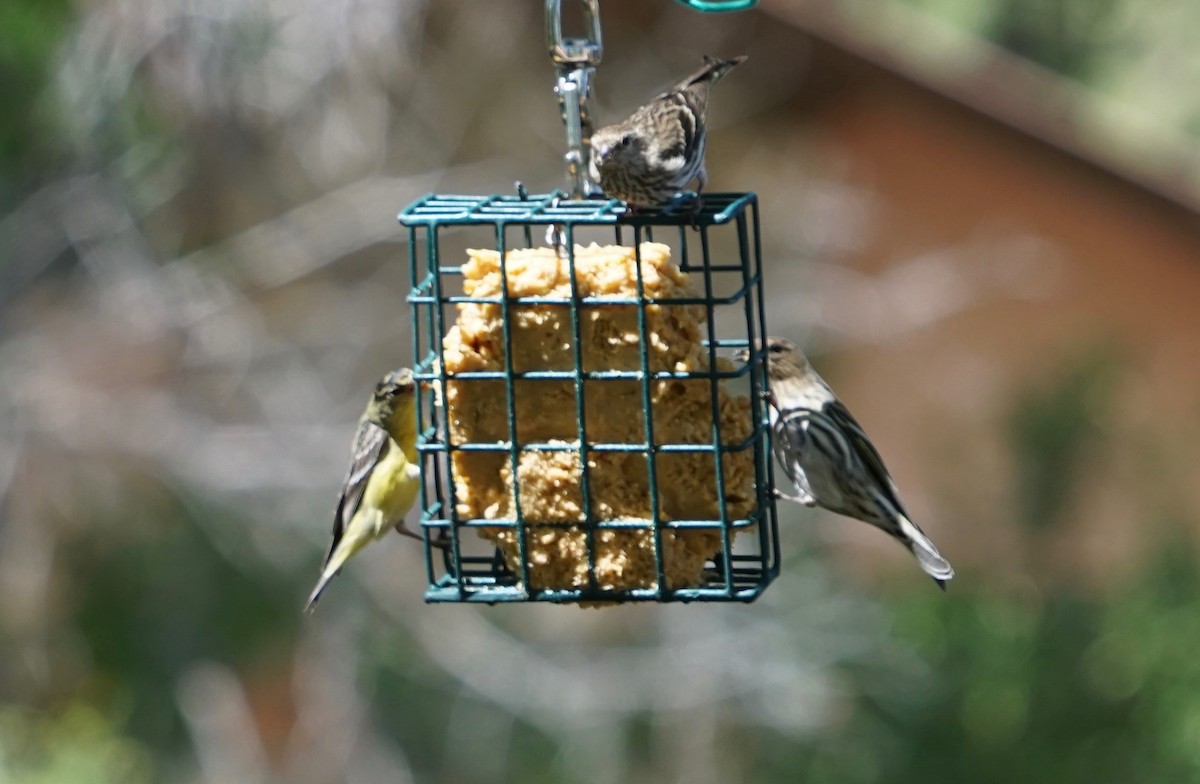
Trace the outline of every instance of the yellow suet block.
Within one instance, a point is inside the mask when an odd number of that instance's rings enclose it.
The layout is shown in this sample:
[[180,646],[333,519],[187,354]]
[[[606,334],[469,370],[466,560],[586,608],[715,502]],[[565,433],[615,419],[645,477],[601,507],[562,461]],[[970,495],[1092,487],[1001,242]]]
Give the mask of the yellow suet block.
[[[587,537],[581,526],[550,527],[584,520],[579,452],[521,451],[517,469],[522,519],[526,522],[531,588],[579,588],[588,586]],[[602,589],[656,587],[647,456],[643,453],[589,452],[591,514],[595,519],[645,521],[646,529],[595,531],[595,580]],[[562,305],[511,305],[512,366],[515,371],[574,369],[571,311]],[[719,519],[715,461],[712,453],[674,453],[655,456],[661,515],[664,519]],[[703,306],[650,304],[645,308],[650,370],[702,371],[708,368],[708,354],[702,343],[705,313]],[[489,519],[515,518],[510,457],[506,452],[454,452],[452,461],[459,516]],[[708,379],[652,381],[654,440],[659,444],[706,444],[712,440],[711,386]],[[577,446],[577,412],[572,381],[520,380],[515,383],[517,442],[559,442]],[[583,306],[579,312],[584,370],[641,370],[637,311],[634,305]],[[503,381],[450,380],[443,397],[453,443],[507,441],[506,394]],[[584,394],[588,442],[644,443],[643,400],[641,380],[586,380]],[[446,373],[505,369],[501,305],[459,304],[458,320],[443,341]],[[574,249],[578,295],[637,297],[637,283],[634,248],[594,245]],[[511,250],[506,258],[509,296],[570,298],[572,293],[567,261],[548,248]],[[702,584],[703,563],[721,547],[720,530],[663,530],[665,576],[670,589]],[[640,247],[644,292],[649,299],[698,296],[687,275],[672,263],[668,246],[646,242]],[[748,450],[723,454],[728,516],[748,517],[755,505],[753,452]],[[475,297],[498,297],[502,289],[499,252],[469,249],[470,260],[463,268],[465,294]],[[718,387],[721,437],[725,445],[742,444],[753,431],[749,400]],[[520,574],[516,530],[481,527],[480,534],[498,545],[514,572]],[[720,370],[733,370],[732,363],[721,357]]]

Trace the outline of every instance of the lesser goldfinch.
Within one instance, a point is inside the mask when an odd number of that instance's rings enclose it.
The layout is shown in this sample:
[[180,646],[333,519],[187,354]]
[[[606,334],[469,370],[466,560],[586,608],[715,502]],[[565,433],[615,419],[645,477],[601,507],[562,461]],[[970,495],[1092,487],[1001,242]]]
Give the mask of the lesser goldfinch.
[[[955,573],[928,537],[909,518],[894,483],[879,454],[858,423],[794,344],[785,339],[772,337],[765,341],[771,409],[772,443],[774,455],[799,492],[795,497],[777,492],[777,496],[809,506],[817,506],[873,524],[903,543],[916,557],[922,569],[943,588]],[[751,353],[744,349],[736,357],[745,362]]]
[[370,542],[382,537],[391,526],[400,534],[419,539],[420,535],[404,527],[404,518],[415,502],[420,486],[420,472],[417,464],[415,399],[417,390],[411,370],[402,368],[390,373],[380,381],[358,424],[353,443],[351,464],[343,482],[335,514],[331,545],[319,579],[306,605],[306,611],[313,608],[329,581],[349,559]]
[[596,130],[591,137],[590,176],[608,197],[620,199],[632,206],[664,204],[696,179],[698,194],[704,189],[707,179],[705,160],[707,113],[711,89],[727,72],[747,59],[745,55],[723,60],[705,55],[703,67],[639,108],[627,120]]

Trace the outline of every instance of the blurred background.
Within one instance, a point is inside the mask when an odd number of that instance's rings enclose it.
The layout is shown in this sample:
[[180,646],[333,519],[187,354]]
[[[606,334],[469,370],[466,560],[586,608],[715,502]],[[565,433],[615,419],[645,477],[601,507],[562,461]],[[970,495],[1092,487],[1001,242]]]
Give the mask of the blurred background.
[[754,606],[496,607],[424,606],[420,550],[395,536],[360,557],[310,618],[299,612],[323,554],[355,419],[380,371],[410,362],[404,239],[394,215],[424,192],[507,193],[520,178],[535,192],[562,186],[563,138],[536,0],[5,0],[0,21],[0,782],[846,782],[1179,781],[1200,779],[1200,586],[1193,533],[1200,519],[1200,70],[1200,5],[1183,0],[763,0],[756,12],[708,17],[666,0],[601,4],[606,53],[595,84],[598,121],[611,121],[693,68],[703,52],[751,56],[717,91],[711,118],[710,189],[760,193],[771,331],[800,340],[884,453],[914,515],[959,570],[947,595],[934,589],[899,546],[863,525],[809,510],[783,510],[784,574]]

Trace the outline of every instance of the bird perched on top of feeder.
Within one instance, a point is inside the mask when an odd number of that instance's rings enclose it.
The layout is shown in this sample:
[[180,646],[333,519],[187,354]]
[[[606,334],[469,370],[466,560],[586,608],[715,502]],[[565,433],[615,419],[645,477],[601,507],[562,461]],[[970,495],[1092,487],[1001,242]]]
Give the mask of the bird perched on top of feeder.
[[353,442],[351,464],[344,480],[335,514],[332,542],[323,566],[321,576],[306,605],[306,610],[312,610],[329,582],[352,556],[372,541],[382,537],[393,525],[398,533],[417,539],[422,537],[404,526],[404,518],[415,502],[420,485],[420,472],[417,465],[415,400],[417,388],[411,369],[401,368],[386,375],[376,386],[373,396],[359,422]]
[[[761,345],[767,351],[767,371],[770,394],[773,453],[798,491],[797,497],[777,492],[778,497],[811,506],[818,506],[874,525],[903,543],[916,557],[922,569],[942,587],[955,575],[951,565],[942,557],[933,543],[909,517],[880,455],[851,414],[792,342],[772,336]],[[735,355],[741,362],[750,359],[749,348]]]
[[698,206],[699,196],[707,181],[705,159],[707,111],[712,87],[730,70],[747,59],[745,55],[721,60],[706,54],[703,67],[636,110],[629,118],[595,131],[591,138],[590,175],[607,196],[623,200],[631,207],[658,205],[665,203],[695,180]]

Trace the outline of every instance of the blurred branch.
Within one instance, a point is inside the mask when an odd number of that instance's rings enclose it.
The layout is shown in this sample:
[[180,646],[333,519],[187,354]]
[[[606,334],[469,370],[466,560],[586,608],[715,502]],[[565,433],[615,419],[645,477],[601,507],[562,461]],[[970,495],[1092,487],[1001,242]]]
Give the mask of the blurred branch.
[[277,217],[259,224],[213,247],[202,249],[172,263],[203,269],[216,266],[218,261],[233,261],[237,274],[249,285],[260,288],[283,286],[366,247],[399,239],[403,236],[395,221],[388,219],[415,196],[453,182],[493,181],[504,175],[502,162],[493,160],[403,177],[370,177],[322,195]]
[[214,784],[233,782],[248,784],[263,784],[270,780],[267,758],[260,744],[253,717],[246,702],[245,694],[236,676],[225,667],[209,663],[200,663],[183,675],[177,687],[177,698],[191,734],[205,779]]

